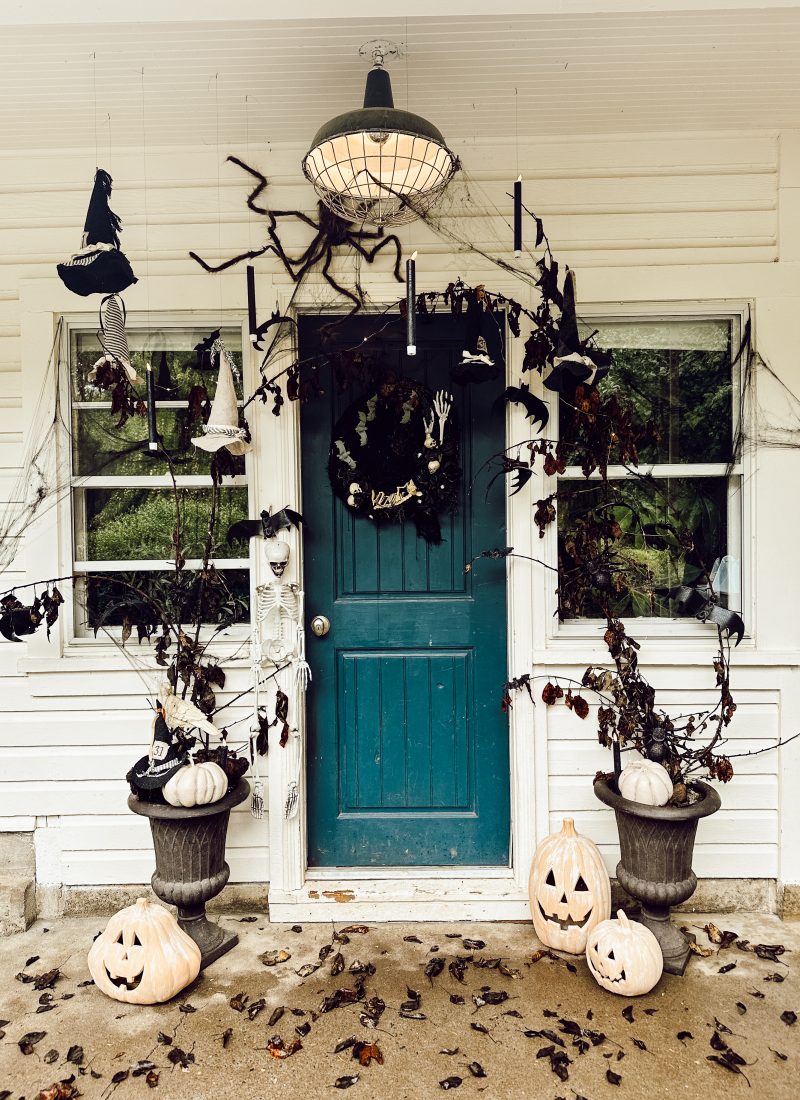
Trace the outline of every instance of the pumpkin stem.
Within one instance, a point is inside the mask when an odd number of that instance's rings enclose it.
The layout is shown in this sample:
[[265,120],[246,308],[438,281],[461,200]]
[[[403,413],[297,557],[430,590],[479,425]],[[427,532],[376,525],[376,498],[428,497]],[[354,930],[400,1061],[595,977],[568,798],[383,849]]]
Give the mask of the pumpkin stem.
[[561,834],[566,837],[574,837],[578,835],[574,826],[574,818],[569,817],[562,819],[562,827]]
[[623,909],[617,910],[617,919],[625,929],[629,929],[630,925],[629,919]]

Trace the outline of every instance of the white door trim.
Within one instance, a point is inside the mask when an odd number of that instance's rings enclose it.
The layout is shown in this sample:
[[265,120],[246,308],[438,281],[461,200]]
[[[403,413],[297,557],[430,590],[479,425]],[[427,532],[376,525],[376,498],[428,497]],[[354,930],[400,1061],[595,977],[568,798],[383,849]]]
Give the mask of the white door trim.
[[[270,863],[269,905],[271,921],[436,920],[525,919],[529,916],[527,878],[537,836],[546,835],[548,822],[546,740],[536,712],[518,704],[509,713],[510,763],[511,866],[467,868],[364,868],[308,869],[305,758],[305,724],[301,698],[290,698],[290,716],[295,713],[302,742],[299,812],[288,822],[283,818],[288,779],[288,754],[275,744],[268,756],[268,792]],[[278,418],[262,407],[257,417],[262,463],[263,505],[296,504],[302,512],[300,466],[300,411],[297,402],[286,402]],[[507,559],[507,621],[509,677],[530,671],[534,645],[532,621],[532,571],[526,562]],[[522,554],[536,556],[531,524],[532,483],[507,502],[507,540]],[[325,311],[311,286],[291,304],[291,286],[277,290],[280,312]],[[507,337],[506,371],[509,384],[520,377],[524,338]],[[506,415],[506,439],[527,439],[527,422],[520,406],[510,405]],[[370,284],[369,292],[373,301],[394,301],[398,296],[397,283]],[[496,281],[489,289],[520,299],[520,283]],[[302,537],[294,536],[297,556],[292,577],[302,577]],[[265,279],[262,300],[275,291],[276,282]],[[499,568],[496,562],[482,562],[477,568]],[[448,274],[432,285],[445,285],[453,276]],[[264,564],[257,562],[255,572],[257,584]],[[528,377],[529,384],[535,389],[539,379]],[[497,685],[499,707],[501,686]]]

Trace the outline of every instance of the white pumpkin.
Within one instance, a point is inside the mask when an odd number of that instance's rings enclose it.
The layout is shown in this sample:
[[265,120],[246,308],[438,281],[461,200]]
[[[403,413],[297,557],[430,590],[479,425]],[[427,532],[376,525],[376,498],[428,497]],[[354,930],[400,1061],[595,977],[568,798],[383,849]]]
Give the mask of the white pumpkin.
[[176,771],[163,787],[164,798],[171,806],[188,808],[210,804],[220,799],[226,794],[228,787],[228,780],[223,768],[211,761],[197,764],[188,764]]
[[161,906],[141,897],[134,905],[122,909],[110,919],[105,929],[94,942],[88,954],[88,966],[92,978],[99,989],[113,999],[132,1004],[156,1004],[169,1000],[193,981],[199,973],[201,964],[201,949],[180,927],[172,914]]
[[610,880],[598,848],[590,839],[577,833],[572,818],[564,818],[560,832],[546,837],[538,846],[532,862],[529,883],[530,902],[533,922],[537,936],[548,947],[579,955],[585,951],[588,932],[596,925],[610,916],[611,906]]
[[640,758],[629,763],[620,774],[618,781],[619,794],[624,798],[645,805],[662,806],[667,804],[673,794],[673,782],[668,772],[661,764],[644,758]]
[[651,931],[643,925],[628,918],[624,911],[619,910],[616,919],[610,919],[602,922],[589,933],[586,950],[586,958],[589,969],[600,986],[607,990],[627,997],[645,994],[655,987],[663,973],[663,955],[657,939]]

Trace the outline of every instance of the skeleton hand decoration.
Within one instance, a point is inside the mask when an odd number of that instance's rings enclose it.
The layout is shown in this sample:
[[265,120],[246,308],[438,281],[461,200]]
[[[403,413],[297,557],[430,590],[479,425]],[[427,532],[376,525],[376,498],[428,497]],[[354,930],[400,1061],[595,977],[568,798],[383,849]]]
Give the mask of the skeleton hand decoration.
[[433,436],[433,429],[435,416],[432,410],[429,415],[423,415],[423,425],[425,432],[425,436],[424,447],[427,449],[432,449],[437,445]]
[[453,402],[452,396],[444,391],[439,391],[435,394],[433,406],[438,422],[439,447],[443,446],[445,425],[451,411]]

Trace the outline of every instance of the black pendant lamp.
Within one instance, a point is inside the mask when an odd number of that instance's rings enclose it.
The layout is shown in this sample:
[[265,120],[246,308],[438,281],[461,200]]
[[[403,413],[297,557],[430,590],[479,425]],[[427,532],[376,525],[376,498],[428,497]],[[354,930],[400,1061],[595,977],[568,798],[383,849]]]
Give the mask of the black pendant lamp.
[[370,44],[374,64],[367,77],[363,107],[337,116],[321,127],[303,161],[303,171],[322,201],[339,217],[354,223],[370,223],[377,226],[394,225],[413,220],[430,209],[442,193],[459,167],[458,158],[448,148],[440,131],[425,118],[394,107],[390,78],[383,66],[386,53],[397,53],[397,48],[387,43]]

